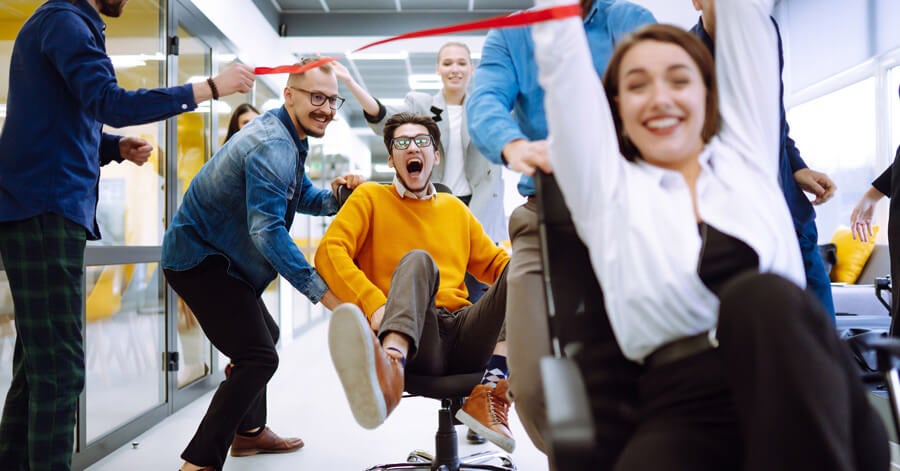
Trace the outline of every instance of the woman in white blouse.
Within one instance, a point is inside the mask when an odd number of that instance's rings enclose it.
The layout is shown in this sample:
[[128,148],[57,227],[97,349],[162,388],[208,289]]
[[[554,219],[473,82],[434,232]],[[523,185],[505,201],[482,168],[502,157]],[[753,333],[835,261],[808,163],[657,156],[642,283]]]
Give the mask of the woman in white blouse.
[[[626,358],[641,365],[637,379],[635,430],[621,430],[623,445],[613,470],[671,469],[700,470],[888,469],[889,457],[884,427],[869,405],[855,370],[823,309],[803,290],[805,279],[798,245],[777,179],[779,130],[779,69],[776,34],[770,16],[774,0],[717,0],[716,64],[700,41],[677,26],[649,25],[617,45],[601,85],[592,67],[583,30],[577,18],[535,25],[533,32],[550,133],[548,159],[604,292],[606,311],[618,345]],[[537,2],[541,6],[575,1]]]

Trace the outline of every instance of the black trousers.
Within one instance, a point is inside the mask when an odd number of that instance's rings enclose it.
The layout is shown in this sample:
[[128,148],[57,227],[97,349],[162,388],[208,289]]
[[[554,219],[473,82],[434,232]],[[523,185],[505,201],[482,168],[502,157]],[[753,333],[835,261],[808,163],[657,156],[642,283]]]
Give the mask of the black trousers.
[[[696,470],[887,470],[890,462],[888,440],[883,424],[869,404],[846,347],[840,342],[826,313],[814,298],[785,279],[772,275],[747,274],[738,277],[722,290],[718,331],[719,347],[657,368],[619,368],[617,380],[623,387],[616,389],[618,407],[603,408],[612,420],[597,417],[599,455],[603,460],[598,468],[620,471],[657,469]],[[592,391],[593,401],[610,404],[610,393]],[[631,391],[632,397],[621,397],[622,391]]]
[[194,464],[222,469],[227,452],[236,432],[249,430],[266,425],[266,385],[278,367],[278,357],[275,347],[279,337],[279,329],[260,298],[248,284],[231,276],[226,272],[227,260],[220,256],[210,256],[194,268],[186,271],[164,270],[168,283],[184,300],[194,313],[202,329],[213,345],[232,360],[234,366],[229,377],[220,384],[212,399],[211,403],[194,436],[182,454],[182,458]]

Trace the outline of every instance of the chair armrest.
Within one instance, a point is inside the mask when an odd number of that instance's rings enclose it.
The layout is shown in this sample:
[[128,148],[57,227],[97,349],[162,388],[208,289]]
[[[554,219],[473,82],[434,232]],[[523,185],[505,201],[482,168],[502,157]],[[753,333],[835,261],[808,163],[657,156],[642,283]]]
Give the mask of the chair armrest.
[[595,444],[595,436],[592,411],[580,370],[573,360],[566,358],[545,357],[540,360],[541,373],[548,423],[547,437],[550,450],[550,456],[558,469],[577,469],[590,461]]

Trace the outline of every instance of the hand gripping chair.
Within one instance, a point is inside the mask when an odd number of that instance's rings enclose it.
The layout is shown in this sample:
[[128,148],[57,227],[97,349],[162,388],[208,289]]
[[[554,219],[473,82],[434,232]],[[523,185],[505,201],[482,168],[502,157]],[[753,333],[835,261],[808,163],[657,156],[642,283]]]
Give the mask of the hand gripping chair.
[[543,358],[540,364],[548,417],[548,430],[545,436],[549,447],[550,459],[559,470],[582,469],[611,469],[623,444],[618,442],[623,433],[604,433],[633,427],[635,408],[625,399],[635,397],[639,366],[625,358],[617,344],[606,315],[602,291],[591,265],[587,249],[577,235],[570,214],[554,177],[538,172],[535,176],[538,204],[540,238],[550,330],[554,356]]
[[[441,407],[438,412],[439,426],[435,436],[436,451],[433,455],[420,450],[411,451],[406,462],[377,465],[366,471],[409,470],[452,471],[473,470],[516,471],[515,467],[508,455],[494,451],[481,452],[460,458],[458,448],[458,440],[454,425],[458,423],[454,418],[469,392],[481,381],[483,370],[470,373],[435,377],[407,375],[405,379],[405,397],[414,396],[422,396],[441,400]],[[342,185],[337,190],[338,203],[342,206],[353,191]],[[433,183],[437,192],[450,193],[450,189],[443,184]],[[497,459],[502,465],[484,464]]]

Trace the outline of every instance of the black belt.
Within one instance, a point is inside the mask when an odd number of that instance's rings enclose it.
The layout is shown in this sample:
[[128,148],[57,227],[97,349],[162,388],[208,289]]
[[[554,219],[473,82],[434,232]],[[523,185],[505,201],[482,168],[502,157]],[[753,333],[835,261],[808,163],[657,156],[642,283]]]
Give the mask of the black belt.
[[653,352],[646,358],[644,363],[647,368],[656,368],[718,347],[718,342],[715,336],[715,331],[711,330],[670,342],[660,347]]

